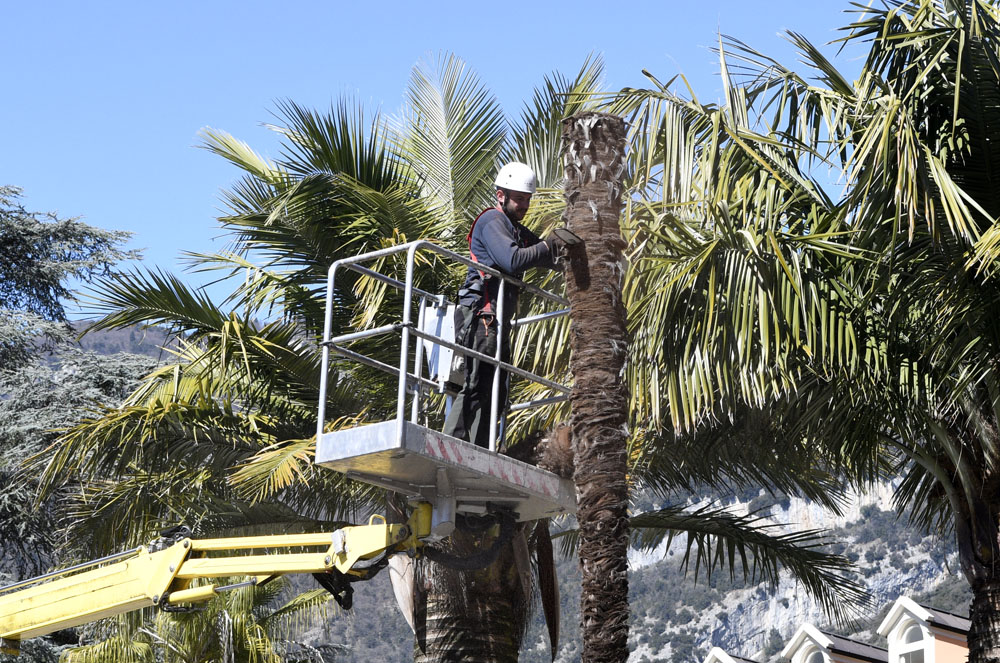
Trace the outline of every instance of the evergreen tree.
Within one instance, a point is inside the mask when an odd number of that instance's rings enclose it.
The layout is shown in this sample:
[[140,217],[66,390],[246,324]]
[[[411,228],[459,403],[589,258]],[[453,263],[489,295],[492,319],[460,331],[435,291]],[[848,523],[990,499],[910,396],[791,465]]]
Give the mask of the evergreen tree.
[[[58,431],[81,417],[97,403],[117,405],[155,363],[150,358],[132,355],[103,356],[82,350],[76,342],[74,328],[68,324],[65,306],[73,297],[69,283],[111,274],[115,262],[138,255],[121,249],[129,234],[99,229],[75,219],[61,219],[51,213],[42,214],[27,211],[19,201],[21,191],[14,187],[0,187],[0,298],[0,486],[0,580],[18,580],[45,571],[61,559],[70,558],[71,542],[55,536],[65,512],[66,495],[56,495],[38,503],[36,481],[23,471],[22,462],[43,450],[58,437]],[[72,633],[32,643],[22,654],[20,661],[53,661],[60,642],[73,641]]]

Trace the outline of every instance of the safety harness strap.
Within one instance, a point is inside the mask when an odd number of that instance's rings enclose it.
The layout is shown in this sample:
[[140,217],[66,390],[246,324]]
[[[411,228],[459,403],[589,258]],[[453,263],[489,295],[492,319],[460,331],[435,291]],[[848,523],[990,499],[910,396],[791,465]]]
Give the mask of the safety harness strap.
[[[489,315],[493,315],[492,304],[489,295],[489,290],[486,283],[487,275],[481,270],[477,270],[480,276],[482,283],[485,304],[481,311]],[[471,225],[466,239],[469,246],[469,253],[472,261],[478,263],[480,262],[472,250],[471,241],[474,228],[479,219],[485,214],[495,208],[487,208],[480,213],[474,220]]]

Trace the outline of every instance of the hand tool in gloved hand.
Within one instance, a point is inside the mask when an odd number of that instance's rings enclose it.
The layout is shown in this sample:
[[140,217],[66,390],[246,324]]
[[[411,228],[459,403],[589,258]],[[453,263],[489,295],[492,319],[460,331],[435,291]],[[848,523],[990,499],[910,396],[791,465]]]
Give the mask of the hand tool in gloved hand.
[[548,244],[552,253],[554,262],[558,264],[565,260],[568,254],[568,250],[573,247],[582,243],[581,238],[566,227],[559,227],[552,230],[546,238]]

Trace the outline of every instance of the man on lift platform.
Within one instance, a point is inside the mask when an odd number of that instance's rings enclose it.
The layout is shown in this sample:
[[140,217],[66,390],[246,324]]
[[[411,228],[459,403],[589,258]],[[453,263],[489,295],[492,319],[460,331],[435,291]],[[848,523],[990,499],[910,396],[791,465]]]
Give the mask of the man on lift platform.
[[[496,205],[482,212],[473,222],[467,237],[472,260],[520,279],[529,267],[558,269],[556,258],[566,246],[565,240],[552,235],[542,240],[521,223],[530,205],[531,199],[536,190],[536,178],[530,167],[523,163],[511,162],[501,168],[496,179]],[[495,366],[468,356],[464,361],[464,384],[455,399],[445,423],[444,433],[488,448],[491,415],[494,422],[500,419],[506,405],[506,375],[501,375],[498,413],[489,414]],[[495,356],[498,339],[496,313],[498,308],[499,280],[470,267],[459,295],[455,324],[457,342],[469,348],[490,356]],[[509,362],[510,322],[517,310],[518,288],[507,285],[505,289],[501,340],[501,360]]]

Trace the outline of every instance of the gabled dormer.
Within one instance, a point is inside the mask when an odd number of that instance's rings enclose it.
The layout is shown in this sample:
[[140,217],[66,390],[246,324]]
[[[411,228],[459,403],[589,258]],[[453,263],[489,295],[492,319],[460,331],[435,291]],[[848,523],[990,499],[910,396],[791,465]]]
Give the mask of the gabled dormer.
[[970,624],[968,618],[920,605],[907,597],[900,597],[893,605],[877,632],[888,640],[889,663],[965,663],[968,657],[967,636]]
[[888,663],[888,654],[887,650],[837,635],[822,632],[810,624],[802,624],[781,653],[782,657],[790,659],[792,663]]
[[752,659],[751,659],[729,654],[719,647],[713,647],[704,661],[704,663],[758,663]]

